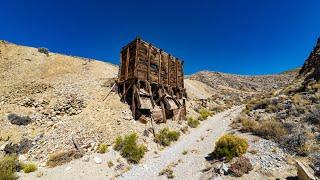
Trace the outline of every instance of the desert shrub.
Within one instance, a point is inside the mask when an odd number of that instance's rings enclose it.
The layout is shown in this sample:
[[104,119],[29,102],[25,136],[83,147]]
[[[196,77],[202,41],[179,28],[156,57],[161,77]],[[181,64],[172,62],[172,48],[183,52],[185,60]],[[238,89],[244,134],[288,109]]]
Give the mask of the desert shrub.
[[36,171],[38,169],[36,164],[32,163],[25,163],[27,164],[22,164],[22,170],[25,172],[23,173],[28,173]]
[[155,142],[164,146],[169,146],[173,141],[177,141],[180,135],[180,133],[176,131],[171,131],[167,128],[164,128],[160,130],[158,134],[156,134],[155,138]]
[[287,135],[282,138],[281,145],[287,148],[288,150],[299,153],[301,155],[306,155],[308,152],[309,145],[307,144],[308,140],[308,137],[306,132],[301,130],[298,128],[294,130],[293,130]]
[[20,116],[16,114],[9,114],[7,118],[10,122],[11,123],[17,125],[28,125],[32,121],[30,117],[26,116]]
[[102,143],[100,144],[99,145],[97,151],[97,152],[102,154],[106,153],[108,148],[107,145],[108,144]]
[[187,124],[192,128],[194,128],[198,127],[198,126],[200,123],[198,119],[195,119],[191,117],[190,116],[187,120]]
[[138,145],[136,141],[137,141],[138,137],[136,133],[131,133],[133,134],[128,135],[123,138],[119,136],[116,140],[114,147],[114,149],[120,152],[120,154],[130,162],[134,163],[138,163],[143,157],[147,149],[146,146],[142,145]]
[[214,115],[213,114],[212,112],[204,108],[201,108],[199,111],[199,113],[203,120],[204,119],[205,120],[206,119],[210,116]]
[[273,104],[271,104],[266,107],[266,112],[271,113],[277,112],[278,110],[277,106]]
[[13,180],[17,179],[17,177],[15,173],[16,172],[17,162],[17,157],[14,155],[7,155],[0,159],[0,179],[3,180]]
[[252,105],[252,109],[255,110],[260,109],[264,109],[271,103],[267,100],[269,99],[262,99],[257,101]]
[[310,123],[313,124],[320,124],[320,109],[316,109],[312,111],[306,116],[305,121]]
[[240,118],[240,122],[242,125],[241,130],[245,132],[254,132],[252,131],[258,127],[258,122],[254,121],[256,120],[251,120],[246,117],[242,117]]
[[70,151],[64,151],[58,152],[51,154],[50,153],[48,160],[46,164],[50,167],[54,167],[57,166],[62,165],[71,161],[71,160],[80,158],[84,155],[81,152],[73,150],[68,150]]
[[216,142],[216,146],[214,151],[213,154],[216,158],[220,158],[225,157],[229,160],[230,160],[234,157],[237,157],[243,155],[247,150],[249,146],[249,145],[246,139],[231,134],[227,134],[223,136]]
[[166,175],[167,178],[169,179],[173,179],[175,177],[172,169],[170,168],[172,167],[168,167],[164,169],[159,172],[159,176]]
[[113,167],[114,165],[112,161],[111,160],[107,162],[109,168]]
[[258,126],[254,127],[253,132],[253,133],[259,136],[263,137],[267,139],[270,139],[279,140],[281,136],[285,135],[287,133],[285,127],[284,129],[283,124],[275,120],[268,120],[261,122]]
[[38,47],[38,52],[45,54],[48,56],[49,54],[49,50],[46,48],[40,47],[39,49]]
[[296,94],[292,97],[292,101],[295,102],[293,103],[301,106],[308,104],[309,103],[308,100],[307,100],[302,96],[304,95]]
[[231,164],[229,169],[233,174],[234,176],[239,177],[243,176],[243,174],[248,173],[252,170],[253,170],[253,167],[249,159],[245,157],[242,157],[238,158],[235,162]]

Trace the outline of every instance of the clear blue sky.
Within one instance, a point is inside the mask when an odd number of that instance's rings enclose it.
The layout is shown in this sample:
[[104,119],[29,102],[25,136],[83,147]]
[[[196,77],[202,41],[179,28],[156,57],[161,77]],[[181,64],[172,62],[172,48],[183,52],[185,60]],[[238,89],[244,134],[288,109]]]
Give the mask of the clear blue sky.
[[137,0],[119,1],[68,1],[54,0],[31,1],[0,0],[0,38],[18,44],[39,47],[47,47],[50,51],[108,61],[115,64],[119,64],[119,52],[122,46],[138,36],[150,42],[185,61],[185,71],[187,75],[200,70],[207,70],[243,74],[265,74],[276,73],[302,65],[315,44],[317,38],[320,34],[320,0],[312,0],[214,0],[180,1],[168,0],[154,1],[150,0],[142,1]]

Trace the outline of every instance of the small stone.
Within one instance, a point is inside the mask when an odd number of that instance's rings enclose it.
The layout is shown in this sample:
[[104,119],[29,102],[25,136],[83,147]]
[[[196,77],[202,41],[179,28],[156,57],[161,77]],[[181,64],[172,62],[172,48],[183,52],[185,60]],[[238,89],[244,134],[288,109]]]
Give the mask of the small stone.
[[72,169],[73,168],[69,166],[65,168],[65,171],[68,171]]
[[19,159],[18,157],[19,161],[20,161],[24,162],[27,161],[27,157],[23,155],[19,155]]
[[89,156],[85,156],[83,159],[84,162],[89,162],[90,158]]
[[39,171],[39,173],[38,171],[36,175],[38,178],[43,176],[43,172]]
[[97,164],[101,164],[102,163],[102,159],[98,157],[94,157],[94,162]]

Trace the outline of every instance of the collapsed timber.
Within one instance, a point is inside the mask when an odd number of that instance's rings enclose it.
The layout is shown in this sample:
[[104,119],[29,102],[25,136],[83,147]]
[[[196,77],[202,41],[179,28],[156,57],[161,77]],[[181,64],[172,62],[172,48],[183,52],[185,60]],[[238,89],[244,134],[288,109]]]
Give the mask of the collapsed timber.
[[147,122],[147,117],[149,117],[157,123],[165,123],[167,119],[180,120],[185,119],[186,113],[186,92],[184,87],[183,68],[183,62],[158,48],[138,38],[122,48],[120,55],[120,61],[121,63],[118,75],[118,92],[121,96],[121,100],[129,104],[133,115],[134,119],[138,119],[143,122]]

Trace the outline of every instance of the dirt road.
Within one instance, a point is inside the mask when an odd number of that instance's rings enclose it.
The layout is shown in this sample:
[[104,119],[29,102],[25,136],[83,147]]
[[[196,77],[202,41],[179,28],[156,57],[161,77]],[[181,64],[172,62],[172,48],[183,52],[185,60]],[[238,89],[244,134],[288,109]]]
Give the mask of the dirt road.
[[206,156],[213,151],[214,147],[214,143],[227,129],[232,119],[236,117],[240,112],[242,108],[241,107],[237,107],[230,110],[225,111],[214,116],[207,120],[203,121],[199,127],[192,130],[190,134],[187,135],[181,139],[177,143],[166,149],[161,152],[158,157],[151,159],[147,160],[145,163],[132,167],[132,169],[124,174],[119,179],[166,179],[166,176],[159,176],[159,172],[166,167],[171,164],[176,164],[172,169],[176,179],[199,179],[201,175],[201,170],[205,168]]

